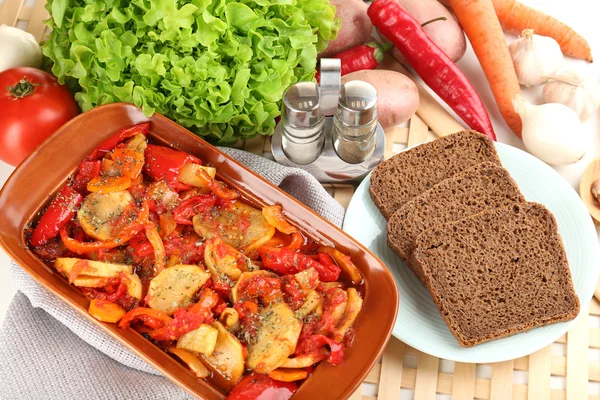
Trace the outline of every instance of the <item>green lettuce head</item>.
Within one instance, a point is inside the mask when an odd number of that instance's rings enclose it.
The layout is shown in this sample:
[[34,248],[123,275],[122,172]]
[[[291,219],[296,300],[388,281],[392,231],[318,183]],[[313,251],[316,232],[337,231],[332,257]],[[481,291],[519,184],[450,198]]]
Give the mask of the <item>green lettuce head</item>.
[[314,78],[317,54],[336,36],[340,21],[335,18],[335,9],[328,0],[247,0],[243,1],[213,0],[48,0],[46,7],[52,16],[48,23],[52,32],[42,51],[53,63],[52,72],[75,92],[75,97],[84,112],[99,105],[115,102],[131,102],[140,107],[146,114],[161,113],[209,140],[221,144],[231,144],[239,138],[246,139],[258,134],[269,135],[274,131],[276,117],[280,115],[279,103],[286,88],[298,81]]

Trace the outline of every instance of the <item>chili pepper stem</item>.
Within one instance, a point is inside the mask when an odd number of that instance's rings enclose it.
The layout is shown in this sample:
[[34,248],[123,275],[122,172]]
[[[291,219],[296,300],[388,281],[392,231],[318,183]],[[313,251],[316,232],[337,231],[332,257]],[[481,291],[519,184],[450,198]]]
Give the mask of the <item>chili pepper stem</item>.
[[448,19],[444,16],[440,17],[438,17],[427,21],[421,24],[421,27],[424,27],[429,24],[433,22],[440,21],[445,21]]

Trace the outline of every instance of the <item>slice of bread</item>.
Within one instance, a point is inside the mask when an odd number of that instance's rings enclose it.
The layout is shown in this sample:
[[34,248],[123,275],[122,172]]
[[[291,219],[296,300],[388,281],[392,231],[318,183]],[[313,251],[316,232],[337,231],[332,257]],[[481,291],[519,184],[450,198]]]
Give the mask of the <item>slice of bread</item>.
[[537,327],[575,318],[579,312],[579,300],[574,290],[565,251],[553,215],[539,203],[524,203],[485,212],[435,229],[418,236],[411,260],[423,270],[426,285],[443,318],[461,346],[468,347],[491,340],[511,335]]
[[429,189],[441,181],[480,163],[487,161],[501,165],[493,143],[488,137],[474,131],[462,131],[418,146],[398,154],[385,161],[376,167],[371,175],[369,192],[373,201],[385,218],[389,219],[396,210],[410,200]]
[[[456,221],[487,210],[503,207],[519,202],[524,203],[525,199],[516,184],[505,169],[491,162],[485,162],[466,171],[444,180],[422,194],[400,207],[389,220],[387,227],[388,246],[402,259],[407,263],[412,252],[415,239],[420,234],[430,230],[438,225]],[[423,283],[423,275],[421,269],[409,262],[408,265]]]

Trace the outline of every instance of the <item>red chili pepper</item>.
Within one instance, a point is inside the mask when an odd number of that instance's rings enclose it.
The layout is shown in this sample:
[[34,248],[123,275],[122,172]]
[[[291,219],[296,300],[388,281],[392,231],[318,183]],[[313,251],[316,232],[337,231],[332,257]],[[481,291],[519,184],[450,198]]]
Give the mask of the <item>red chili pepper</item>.
[[114,135],[107,139],[99,145],[97,147],[87,158],[92,160],[102,158],[105,154],[109,152],[120,142],[130,137],[140,134],[146,135],[149,129],[150,124],[149,122],[145,122],[121,129]]
[[47,209],[40,219],[30,238],[30,243],[34,246],[41,246],[47,243],[49,239],[56,237],[60,229],[70,221],[74,214],[76,208],[80,205],[83,200],[83,196],[74,190],[69,186],[64,186],[51,202]]
[[264,374],[251,373],[242,379],[232,388],[225,400],[255,400],[259,399],[272,400],[289,400],[298,388],[295,382],[287,382],[277,381]]
[[80,164],[78,172],[73,182],[73,189],[80,193],[85,194],[87,193],[87,184],[93,179],[99,176],[102,168],[102,160],[90,160],[84,159]]
[[316,270],[319,275],[319,279],[324,282],[329,282],[337,280],[342,270],[334,264],[321,264],[305,254],[299,253],[287,248],[263,248],[259,252],[263,262],[263,267],[273,271],[281,275],[294,274],[312,267]]
[[443,51],[434,43],[414,17],[395,0],[376,0],[368,7],[368,15],[381,34],[391,41],[407,60],[415,71],[431,89],[435,92],[473,129],[483,133],[496,141],[496,136],[488,114],[479,96],[471,84],[461,71]]
[[217,196],[213,194],[207,194],[203,195],[195,196],[180,202],[182,203],[173,210],[173,217],[178,224],[188,225],[192,225],[192,217],[198,214],[206,212],[214,206],[217,199]]
[[182,168],[189,162],[201,164],[199,159],[187,153],[162,146],[153,145],[149,144],[145,151],[145,159],[144,172],[150,176],[153,180],[158,181],[164,179],[169,186],[175,190],[179,191],[189,189],[189,185],[179,182],[178,178]]
[[295,352],[295,356],[314,354],[323,356],[327,350],[326,350],[325,346],[329,346],[329,354],[327,357],[329,363],[335,366],[343,363],[344,357],[343,345],[323,335],[316,334],[299,339]]
[[[337,58],[341,60],[341,76],[345,75],[355,71],[375,69],[383,59],[385,52],[392,46],[391,42],[383,45],[376,42],[370,42],[370,43],[359,45],[341,52],[331,57],[332,58]],[[315,77],[318,83],[320,80],[320,71],[318,71]]]

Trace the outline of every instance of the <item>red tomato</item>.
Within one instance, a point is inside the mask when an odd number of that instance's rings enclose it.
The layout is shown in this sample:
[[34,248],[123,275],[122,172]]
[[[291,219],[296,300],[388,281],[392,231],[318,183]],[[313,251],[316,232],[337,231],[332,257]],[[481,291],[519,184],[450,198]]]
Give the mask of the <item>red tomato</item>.
[[67,87],[59,84],[53,76],[43,71],[34,68],[24,67],[19,67],[6,70],[0,73],[0,160],[12,165],[17,165],[43,141],[66,122],[78,114],[77,104]]
[[226,400],[287,400],[293,395],[298,386],[293,382],[282,382],[274,380],[267,375],[251,373],[238,382],[230,392]]

